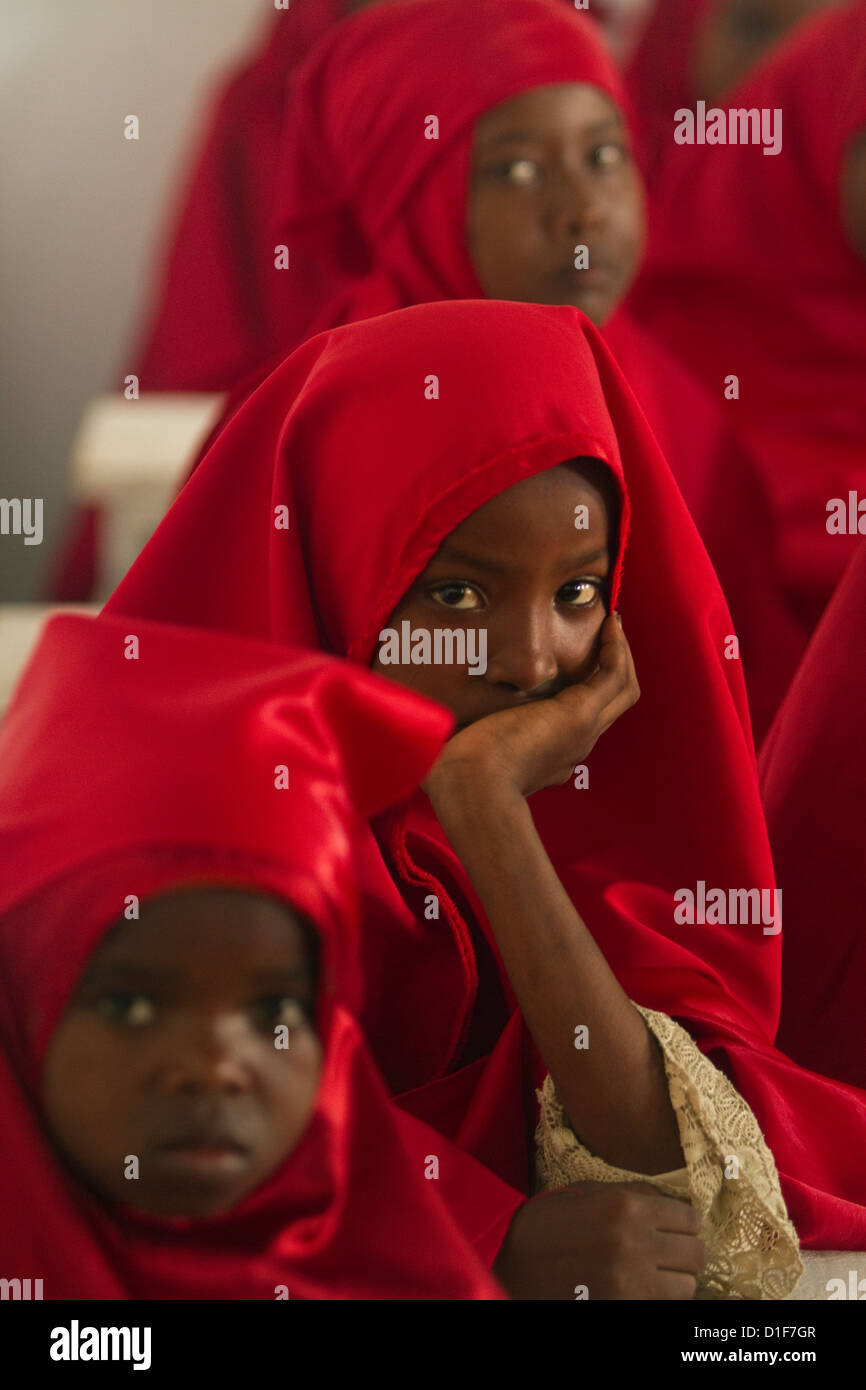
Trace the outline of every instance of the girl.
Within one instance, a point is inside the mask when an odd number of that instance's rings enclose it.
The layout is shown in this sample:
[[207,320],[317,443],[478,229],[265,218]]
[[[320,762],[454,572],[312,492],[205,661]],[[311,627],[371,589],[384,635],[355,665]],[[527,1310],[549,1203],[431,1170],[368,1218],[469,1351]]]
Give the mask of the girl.
[[866,823],[866,766],[863,749],[863,712],[866,707],[866,674],[863,657],[866,610],[866,548],[862,541],[815,634],[761,754],[762,790],[778,876],[786,892],[786,947],[783,959],[783,1003],[779,1038],[786,1051],[806,1065],[859,1086],[866,1086],[866,1050],[863,1043],[862,1015],[866,986],[866,936],[862,927],[865,896],[863,831]]
[[478,1204],[478,1231],[493,1226],[498,1245],[516,1203],[510,1189],[390,1104],[353,1019],[357,996],[353,843],[358,817],[404,794],[428,767],[450,722],[443,712],[327,659],[154,624],[69,616],[50,621],[0,731],[2,893],[0,897],[2,1178],[7,1200],[0,1236],[3,1269],[40,1278],[47,1299],[501,1298],[424,1173],[425,1155],[441,1154],[442,1187]]
[[[293,267],[281,276],[301,286],[315,261],[343,267],[343,288],[309,325],[322,329],[410,304],[447,298],[480,297],[576,305],[601,326],[651,422],[716,563],[736,621],[756,728],[762,735],[783,693],[778,673],[793,666],[794,623],[776,592],[763,538],[765,504],[751,465],[725,427],[717,404],[619,308],[639,266],[645,237],[644,191],[631,156],[622,83],[592,23],[555,0],[479,0],[469,11],[461,0],[416,0],[370,9],[336,29],[300,70],[287,109],[275,239],[289,247]],[[738,530],[735,546],[718,516],[743,511],[749,531]],[[354,244],[356,262],[368,258],[366,274],[346,265],[342,247]]]
[[[787,1291],[800,1266],[762,1130],[802,1243],[809,1247],[861,1247],[866,1236],[866,1195],[857,1154],[866,1123],[864,1094],[802,1071],[772,1049],[779,1004],[779,925],[773,914],[735,921],[695,906],[706,889],[761,890],[773,901],[773,878],[729,619],[709,561],[645,421],[596,330],[574,310],[485,301],[414,306],[311,339],[259,388],[226,428],[109,604],[108,611],[179,620],[278,641],[310,641],[446,698],[460,727],[428,784],[430,794],[376,825],[378,850],[365,865],[364,1025],[391,1087],[402,1103],[525,1193],[531,1188],[525,1138],[538,1118],[531,1087],[553,1077],[545,1095],[542,1170],[570,1178],[646,1176],[667,1189],[685,1169],[710,1252],[705,1286],[760,1297]],[[484,630],[486,662],[426,661],[424,631],[442,626],[479,654]],[[400,662],[405,622],[418,661]],[[738,1155],[738,1179],[726,1178],[724,1154]],[[526,1045],[521,1008],[544,1061]],[[621,611],[626,641],[608,609]]]

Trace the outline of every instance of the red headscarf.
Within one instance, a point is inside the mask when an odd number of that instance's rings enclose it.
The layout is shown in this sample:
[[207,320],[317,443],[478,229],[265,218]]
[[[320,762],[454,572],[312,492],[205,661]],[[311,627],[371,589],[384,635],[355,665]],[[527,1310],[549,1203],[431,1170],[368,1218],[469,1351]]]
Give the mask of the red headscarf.
[[[379,630],[443,540],[468,515],[515,482],[578,456],[601,458],[627,495],[620,533],[629,535],[626,557],[618,556],[612,583],[641,681],[642,699],[593,750],[590,789],[555,788],[531,798],[534,818],[553,865],[630,997],[681,1019],[753,1106],[779,1167],[791,1214],[806,1245],[861,1249],[866,1238],[866,1184],[860,1159],[866,1140],[866,1094],[806,1073],[771,1049],[779,1011],[780,939],[756,926],[677,926],[672,895],[680,887],[772,888],[773,877],[738,662],[724,657],[730,622],[715,575],[675,483],[633,397],[597,332],[577,310],[492,301],[462,301],[419,306],[324,333],[299,348],[254,394],[221,435],[108,605],[108,611],[174,619],[278,641],[312,641],[367,666],[374,658]],[[407,815],[380,826],[366,866],[363,927],[366,1031],[394,1092],[415,1091],[406,1103],[513,1184],[528,1186],[525,1137],[535,1112],[529,1084],[539,1076],[484,918],[464,873],[420,794]],[[483,1006],[502,1019],[473,1057],[465,1041]],[[422,901],[431,891],[440,899],[441,917],[427,922]],[[274,507],[289,507],[290,529],[274,529]],[[439,399],[426,399],[425,381],[438,376]]]
[[[315,247],[337,264],[341,247],[353,242],[364,250],[370,267],[365,277],[347,277],[343,298],[324,306],[312,330],[422,302],[482,295],[466,246],[465,225],[473,127],[483,113],[522,91],[553,83],[587,82],[607,94],[618,107],[625,105],[621,81],[601,36],[587,17],[551,0],[402,0],[366,10],[345,22],[318,46],[298,74],[287,106],[275,215],[277,234],[293,248]],[[430,117],[438,120],[438,134],[431,139]]]
[[862,1022],[866,992],[866,931],[863,924],[866,899],[866,750],[864,746],[864,712],[866,708],[866,666],[862,657],[866,636],[866,544],[862,541],[819,626],[761,754],[762,789],[778,877],[786,898],[781,1045],[804,1064],[860,1086],[866,1086],[866,1048],[863,1041]]
[[[771,511],[772,526],[764,541],[799,628],[801,652],[856,545],[858,537],[828,534],[826,503],[864,485],[866,469],[866,268],[847,241],[840,210],[843,157],[854,134],[866,126],[866,0],[856,0],[806,23],[727,100],[730,107],[783,110],[783,151],[766,157],[759,146],[680,146],[672,156],[647,263],[631,301],[632,310],[718,394],[730,373],[739,377],[739,399],[727,405],[755,458]],[[720,520],[738,535],[742,516],[729,511]]]
[[[425,1155],[442,1154],[440,1180],[465,1214],[465,1186],[484,1209],[477,1223],[499,1223],[499,1237],[519,1198],[471,1160],[392,1105],[371,1063],[351,1011],[356,1003],[357,895],[352,845],[359,818],[406,794],[431,763],[451,722],[440,708],[333,660],[205,633],[122,619],[67,616],[49,622],[0,731],[2,777],[0,931],[2,1065],[0,1072],[3,1184],[17,1199],[8,1205],[0,1235],[3,1267],[43,1278],[45,1298],[274,1298],[277,1285],[286,1285],[291,1298],[483,1298],[500,1296],[424,1174]],[[322,948],[317,1024],[325,1059],[314,1114],[296,1150],[265,1184],[221,1218],[162,1220],[97,1201],[67,1172],[43,1134],[37,1099],[46,1044],[85,962],[119,915],[131,886],[142,900],[192,882],[239,886],[280,896],[315,924]],[[289,791],[275,790],[276,765],[289,767]],[[138,659],[124,659],[133,633],[139,642]]]
[[[277,234],[300,257],[312,250],[342,275],[343,290],[321,306],[316,324],[320,330],[416,303],[483,296],[465,244],[473,130],[479,118],[498,103],[525,90],[555,82],[590,83],[622,109],[626,100],[619,75],[593,23],[557,0],[429,0],[400,0],[356,15],[322,41],[299,72],[287,110],[277,208]],[[605,335],[658,436],[691,510],[706,537],[733,609],[745,667],[756,730],[762,735],[777,707],[800,650],[788,654],[790,619],[773,587],[766,549],[757,544],[744,559],[741,546],[731,555],[726,531],[715,527],[717,489],[735,506],[745,494],[754,512],[757,494],[749,460],[724,426],[719,406],[678,360],[621,310],[605,328]],[[273,360],[238,387],[226,413],[230,414],[277,362]],[[355,244],[367,272],[349,275],[343,248]],[[432,114],[439,119],[438,139],[425,139],[425,123]],[[306,335],[290,333],[286,322],[286,351]]]

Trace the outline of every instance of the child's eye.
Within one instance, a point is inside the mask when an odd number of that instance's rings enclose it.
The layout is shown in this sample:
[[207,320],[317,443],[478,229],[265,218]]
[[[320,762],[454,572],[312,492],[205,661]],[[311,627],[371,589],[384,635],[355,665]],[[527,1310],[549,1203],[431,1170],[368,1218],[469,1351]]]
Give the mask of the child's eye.
[[156,1005],[154,1000],[148,996],[128,991],[114,991],[100,996],[96,1001],[96,1007],[99,1013],[109,1021],[131,1029],[146,1027],[156,1019]]
[[557,595],[560,601],[572,607],[578,608],[589,607],[599,598],[601,591],[601,580],[580,579],[582,580],[572,581],[562,586]]
[[253,1005],[253,1010],[267,1031],[278,1025],[283,1025],[289,1028],[297,1028],[309,1022],[308,1014],[303,1004],[296,997],[284,995],[272,995],[259,1000]]
[[445,607],[465,611],[473,610],[481,607],[482,600],[480,595],[474,587],[466,583],[457,582],[439,586],[428,591],[435,601]]
[[630,154],[624,145],[613,142],[609,142],[595,148],[592,153],[592,161],[596,166],[604,168],[612,168],[624,165],[628,160]]
[[495,176],[515,187],[529,187],[541,182],[543,175],[542,167],[534,160],[525,158],[508,161],[498,166],[492,171]]

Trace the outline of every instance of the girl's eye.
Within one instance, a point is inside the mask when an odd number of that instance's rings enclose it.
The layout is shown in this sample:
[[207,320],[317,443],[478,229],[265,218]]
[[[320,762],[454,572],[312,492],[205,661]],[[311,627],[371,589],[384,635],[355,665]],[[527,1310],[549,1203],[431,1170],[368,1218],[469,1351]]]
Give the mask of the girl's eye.
[[289,1028],[296,1028],[308,1023],[308,1015],[302,1003],[292,996],[274,995],[257,1001],[253,1007],[264,1027],[269,1031],[276,1025],[283,1025]]
[[443,585],[429,591],[435,601],[445,607],[468,612],[481,607],[481,598],[477,591],[468,584],[459,582]]
[[606,143],[593,150],[592,157],[593,161],[596,166],[607,168],[617,167],[627,162],[628,158],[628,151],[624,145],[613,143]]
[[541,167],[536,161],[526,158],[510,161],[500,166],[496,172],[508,183],[516,187],[528,187],[540,182],[542,175]]
[[559,591],[558,596],[562,602],[572,607],[581,608],[592,606],[599,597],[601,592],[601,580],[576,580],[564,585]]
[[146,1027],[156,1019],[156,1005],[154,1000],[148,996],[125,991],[116,991],[101,996],[96,1002],[97,1011],[109,1021],[131,1029]]

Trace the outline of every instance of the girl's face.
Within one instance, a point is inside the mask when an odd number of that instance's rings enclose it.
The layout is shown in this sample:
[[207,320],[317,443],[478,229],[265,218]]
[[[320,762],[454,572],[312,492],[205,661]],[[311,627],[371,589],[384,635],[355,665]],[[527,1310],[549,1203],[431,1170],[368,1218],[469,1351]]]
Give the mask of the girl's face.
[[101,1196],[159,1216],[211,1217],[229,1209],[266,1180],[293,1150],[311,1118],[321,1069],[321,1050],[311,1022],[316,998],[312,937],[287,906],[262,894],[232,889],[197,888],[155,899],[144,905],[139,920],[122,922],[94,953],[50,1041],[43,1070],[43,1110],[54,1139],[78,1173]]
[[[614,559],[615,540],[612,534],[618,507],[612,475],[595,460],[564,464],[515,484],[475,511],[450,534],[389,619],[388,628],[399,633],[405,621],[413,635],[426,631],[432,635],[443,629],[466,633],[465,649],[478,651],[486,641],[486,671],[472,675],[467,664],[383,664],[384,643],[373,666],[379,673],[449,707],[461,728],[493,713],[554,695],[564,688],[587,678],[596,666],[599,632],[607,612],[607,578]],[[440,642],[442,654],[450,648]]]
[[[531,89],[496,106],[479,120],[474,131],[473,162],[468,213],[467,241],[476,276],[487,297],[532,303],[574,305],[600,326],[609,318],[635,277],[645,248],[646,222],[643,188],[631,155],[627,130],[618,108],[600,90],[585,84],[557,84]],[[586,267],[576,268],[580,247],[586,247]]]

